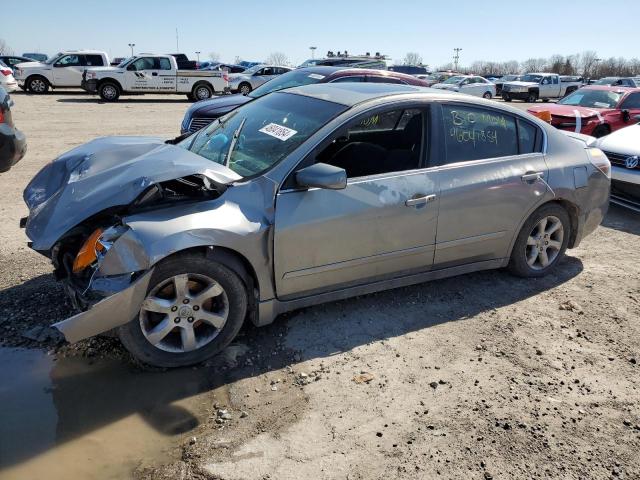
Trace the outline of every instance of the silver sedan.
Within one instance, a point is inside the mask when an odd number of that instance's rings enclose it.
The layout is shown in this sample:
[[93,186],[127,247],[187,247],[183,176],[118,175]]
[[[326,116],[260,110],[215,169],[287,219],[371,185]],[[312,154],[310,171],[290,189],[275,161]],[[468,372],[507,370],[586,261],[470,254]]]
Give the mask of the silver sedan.
[[273,93],[239,107],[190,137],[166,143],[160,139],[128,137],[100,138],[62,155],[43,169],[27,187],[24,196],[30,211],[25,227],[33,249],[51,258],[57,275],[82,313],[54,325],[72,342],[113,329],[133,355],[147,363],[170,367],[197,363],[220,351],[234,338],[246,320],[265,326],[281,313],[311,305],[475,271],[506,267],[518,277],[540,277],[559,267],[566,248],[574,248],[601,223],[609,203],[610,163],[600,150],[574,140],[527,113],[482,99],[412,86],[359,83],[309,85]]
[[291,68],[273,65],[257,65],[250,68],[241,73],[233,74],[229,74],[229,85],[228,89],[233,93],[239,93],[246,95],[256,88],[275,77],[292,70]]

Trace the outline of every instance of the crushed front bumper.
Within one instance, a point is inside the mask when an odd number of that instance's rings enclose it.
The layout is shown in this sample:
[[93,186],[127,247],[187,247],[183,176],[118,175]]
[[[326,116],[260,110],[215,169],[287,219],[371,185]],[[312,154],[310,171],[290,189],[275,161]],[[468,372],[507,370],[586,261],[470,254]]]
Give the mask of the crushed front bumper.
[[53,325],[62,333],[67,341],[72,343],[103,333],[127,323],[133,319],[138,313],[146,294],[153,271],[153,268],[136,279],[127,287],[105,298],[92,306],[87,310]]

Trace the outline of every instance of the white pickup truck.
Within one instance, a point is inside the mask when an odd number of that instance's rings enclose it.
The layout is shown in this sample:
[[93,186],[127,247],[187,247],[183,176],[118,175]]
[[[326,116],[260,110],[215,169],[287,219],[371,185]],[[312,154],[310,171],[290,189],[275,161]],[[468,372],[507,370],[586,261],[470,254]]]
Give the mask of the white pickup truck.
[[161,93],[184,94],[191,100],[202,100],[210,98],[216,93],[222,93],[228,85],[227,73],[223,71],[178,70],[175,58],[170,55],[163,55],[141,54],[130,58],[116,67],[111,67],[96,69],[87,69],[83,75],[82,88],[91,93],[98,93],[103,100],[109,102],[116,101],[121,94]]
[[21,88],[35,94],[42,94],[47,92],[49,88],[64,87],[81,87],[82,75],[87,68],[109,66],[109,58],[105,52],[90,50],[75,50],[58,53],[45,62],[28,62],[20,63],[16,66],[14,76]]
[[534,103],[539,99],[546,101],[563,97],[582,87],[582,82],[562,82],[558,74],[546,73],[527,73],[521,77],[519,81],[506,82],[503,84],[501,94],[504,101],[509,102],[513,99],[519,99],[530,103]]

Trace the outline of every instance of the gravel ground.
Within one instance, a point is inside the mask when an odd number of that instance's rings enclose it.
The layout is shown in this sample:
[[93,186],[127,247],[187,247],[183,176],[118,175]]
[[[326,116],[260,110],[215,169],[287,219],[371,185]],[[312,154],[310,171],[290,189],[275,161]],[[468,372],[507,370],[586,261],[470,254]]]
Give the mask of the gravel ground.
[[[565,479],[640,478],[640,406],[638,402],[640,346],[640,265],[633,256],[640,248],[640,216],[612,207],[603,225],[567,256],[553,274],[537,280],[516,279],[501,271],[480,273],[376,294],[293,312],[264,329],[246,328],[240,340],[250,348],[226,374],[227,399],[211,399],[209,420],[196,427],[181,447],[181,461],[135,471],[135,478],[294,479],[454,478],[489,479],[561,478]],[[136,97],[104,105],[75,92],[40,96],[15,95],[15,119],[30,141],[27,157],[0,180],[0,207],[4,225],[0,232],[0,339],[4,345],[54,349],[61,355],[127,356],[115,339],[95,339],[70,347],[49,338],[25,339],[22,333],[68,316],[71,310],[53,279],[48,262],[28,249],[17,221],[27,213],[20,196],[25,184],[45,162],[81,143],[100,135],[127,134],[176,135],[187,103],[180,98]]]

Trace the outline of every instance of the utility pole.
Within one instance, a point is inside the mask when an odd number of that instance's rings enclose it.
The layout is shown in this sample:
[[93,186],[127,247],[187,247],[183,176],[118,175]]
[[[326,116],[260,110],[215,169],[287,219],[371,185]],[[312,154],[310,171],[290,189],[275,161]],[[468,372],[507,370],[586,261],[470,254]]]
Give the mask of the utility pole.
[[129,43],[128,45],[131,49],[131,56],[135,55],[134,54],[133,47],[135,47],[135,43]]
[[462,51],[462,48],[454,48],[454,52],[455,52],[453,57],[454,63],[454,69],[457,73],[458,69],[459,57],[459,52]]
[[194,52],[196,53],[197,57],[197,61],[199,64],[199,56],[201,52],[199,51]]
[[309,48],[311,52],[311,58],[314,59],[314,55],[315,51],[317,48],[318,47],[312,46],[310,47]]

